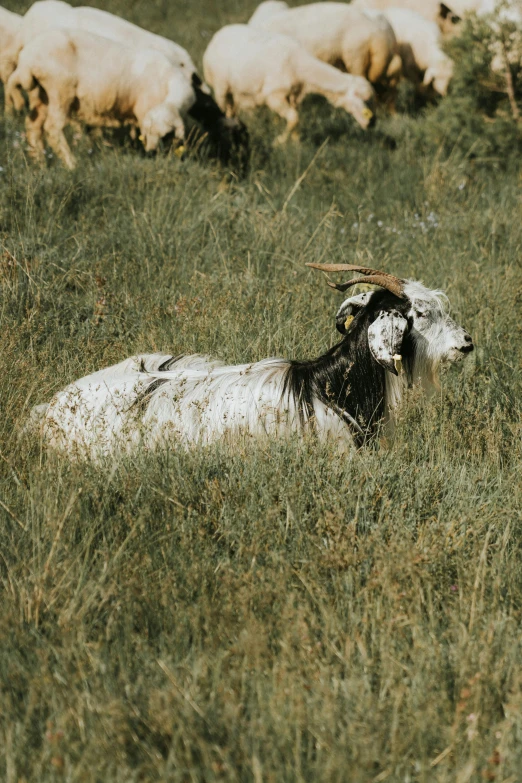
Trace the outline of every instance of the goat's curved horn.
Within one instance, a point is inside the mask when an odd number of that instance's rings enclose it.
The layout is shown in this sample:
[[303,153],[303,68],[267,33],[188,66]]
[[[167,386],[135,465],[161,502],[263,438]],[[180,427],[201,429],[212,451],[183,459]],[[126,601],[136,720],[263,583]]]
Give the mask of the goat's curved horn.
[[372,268],[364,267],[359,265],[345,264],[326,264],[306,263],[306,266],[327,272],[333,272],[348,271],[359,272],[366,275],[381,274],[387,276],[392,276],[387,273]]
[[399,298],[406,298],[404,292],[404,283],[401,279],[386,275],[382,273],[366,275],[349,280],[345,283],[337,284],[328,281],[328,285],[333,288],[342,292],[346,291],[350,287],[361,283],[377,285],[388,290]]
[[404,280],[385,272],[357,265],[347,264],[324,264],[306,263],[307,266],[327,272],[350,271],[360,272],[363,276],[341,284],[336,284],[328,281],[329,286],[343,292],[348,288],[359,283],[365,283],[377,285],[386,289],[400,298],[405,298],[404,291]]

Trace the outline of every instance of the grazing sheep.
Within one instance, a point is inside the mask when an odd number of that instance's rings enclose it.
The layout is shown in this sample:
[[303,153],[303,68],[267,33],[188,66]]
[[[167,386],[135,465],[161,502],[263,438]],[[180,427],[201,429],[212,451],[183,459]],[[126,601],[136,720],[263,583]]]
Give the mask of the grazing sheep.
[[21,16],[6,9],[0,7],[0,80],[5,84],[12,71],[10,67],[10,52],[12,48],[22,20]]
[[[21,49],[35,37],[50,28],[73,28],[99,35],[136,50],[151,49],[164,55],[174,67],[179,68],[191,84],[195,94],[195,101],[189,113],[202,127],[208,137],[211,153],[216,155],[225,164],[238,164],[240,170],[244,171],[248,163],[249,153],[249,143],[247,130],[239,120],[225,118],[210,94],[208,86],[203,83],[196,72],[194,64],[187,51],[172,41],[144,30],[121,18],[95,8],[85,7],[72,7],[61,0],[42,0],[33,5],[24,17],[19,17],[20,27],[16,35],[12,37],[4,69],[5,82],[15,69]],[[30,106],[39,104],[39,92],[29,98]],[[6,111],[10,108],[6,102]]]
[[183,116],[192,106],[195,100],[194,90],[180,69],[175,67],[159,52],[147,49],[136,50],[85,31],[55,29],[43,33],[29,42],[20,53],[16,70],[10,77],[6,89],[6,97],[19,111],[23,106],[22,89],[30,93],[30,110],[26,120],[27,140],[35,156],[42,158],[44,150],[43,135],[44,129],[50,145],[68,168],[74,168],[75,161],[63,132],[72,115],[90,126],[109,127],[134,126],[140,129],[145,150],[155,150],[161,138],[172,132],[178,140],[184,140],[185,130]]
[[[414,11],[399,7],[387,8],[383,13],[393,28],[402,62],[402,73],[404,77],[418,86],[431,87],[441,96],[445,96],[453,74],[453,62],[441,49],[441,34],[438,26]],[[381,12],[367,10],[369,14]]]
[[205,79],[213,87],[218,106],[230,116],[239,110],[265,105],[287,121],[287,127],[275,142],[284,142],[297,127],[299,118],[297,108],[307,94],[314,93],[322,94],[333,105],[350,113],[363,128],[367,128],[373,116],[372,110],[365,104],[373,98],[372,86],[363,78],[342,73],[312,56],[294,39],[254,28],[248,25],[231,25],[223,28],[215,34],[205,53],[203,61]]
[[[396,56],[396,40],[391,26],[383,16],[375,15],[371,18],[361,10],[345,3],[323,2],[290,8],[284,3],[269,0],[260,5],[250,20],[249,25],[272,32],[290,36],[296,40],[312,55],[351,74],[365,77],[373,84],[386,80],[392,59]],[[394,73],[400,65],[397,58],[392,69]]]
[[519,23],[522,21],[522,4],[521,0],[509,0],[502,2],[499,0],[451,0],[452,8],[462,17],[465,13],[474,12],[481,16],[498,13],[499,18],[504,21],[509,21]]
[[454,0],[448,0],[450,4],[449,6],[439,0],[353,0],[353,5],[364,9],[371,8],[384,11],[392,7],[399,7],[413,11],[419,14],[431,22],[436,23],[444,34],[451,34],[460,20],[459,10],[455,8],[455,4]]
[[343,340],[320,357],[310,361],[293,361],[274,357],[252,364],[228,366],[204,356],[139,355],[78,380],[56,394],[49,404],[34,408],[27,428],[40,424],[42,436],[48,445],[75,457],[97,459],[131,453],[173,441],[188,445],[205,445],[225,435],[233,437],[242,431],[256,437],[283,436],[306,430],[316,432],[319,438],[335,440],[344,451],[363,444],[372,436],[381,420],[393,425],[395,414],[407,388],[416,383],[428,390],[438,383],[438,366],[444,361],[453,362],[473,350],[472,337],[445,312],[443,293],[425,288],[421,283],[403,280],[379,271],[352,265],[309,265],[325,271],[360,271],[365,276],[334,287],[343,291],[361,281],[377,285],[382,289],[350,297],[339,307],[336,322]]
[[185,73],[189,82],[197,71],[189,54],[183,47],[168,39],[145,30],[120,17],[99,9],[88,7],[80,7],[74,8],[61,0],[40,0],[35,2],[23,17],[15,40],[10,48],[7,79],[16,66],[19,52],[31,40],[46,30],[52,28],[67,28],[83,30],[137,49],[152,49],[161,53],[175,66],[181,68]]

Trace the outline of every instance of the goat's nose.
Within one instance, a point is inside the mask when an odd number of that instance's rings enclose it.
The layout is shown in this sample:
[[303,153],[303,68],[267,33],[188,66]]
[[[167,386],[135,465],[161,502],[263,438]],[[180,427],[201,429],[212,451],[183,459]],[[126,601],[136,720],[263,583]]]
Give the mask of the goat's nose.
[[466,334],[464,338],[465,344],[460,350],[464,353],[469,353],[473,351],[474,347],[471,335],[467,334]]

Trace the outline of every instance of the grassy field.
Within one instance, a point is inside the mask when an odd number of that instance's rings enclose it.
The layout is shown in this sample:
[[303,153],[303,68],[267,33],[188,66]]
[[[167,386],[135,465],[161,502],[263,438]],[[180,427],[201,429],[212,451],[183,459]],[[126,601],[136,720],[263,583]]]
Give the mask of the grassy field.
[[[516,155],[474,156],[463,145],[421,147],[418,134],[432,135],[437,109],[424,116],[389,119],[366,137],[349,119],[316,100],[303,108],[302,141],[272,152],[270,143],[282,127],[263,110],[251,118],[252,170],[241,182],[211,162],[162,156],[148,160],[130,150],[82,140],[76,150],[80,164],[72,175],[51,159],[46,170],[35,169],[24,152],[21,121],[0,122],[0,579],[0,779],[6,783],[188,781],[510,782],[522,781],[522,492],[521,169]],[[311,440],[215,447],[189,452],[176,449],[98,468],[71,464],[17,438],[29,409],[75,378],[139,351],[208,352],[234,363],[271,355],[310,358],[335,342],[334,315],[340,299],[305,262],[358,260],[448,291],[454,315],[473,335],[477,352],[443,377],[442,391],[429,401],[412,392],[393,444],[370,448],[349,462]],[[247,19],[254,2],[114,2],[104,6],[187,45],[199,64],[210,35],[222,24]],[[386,134],[398,139],[391,150]]]

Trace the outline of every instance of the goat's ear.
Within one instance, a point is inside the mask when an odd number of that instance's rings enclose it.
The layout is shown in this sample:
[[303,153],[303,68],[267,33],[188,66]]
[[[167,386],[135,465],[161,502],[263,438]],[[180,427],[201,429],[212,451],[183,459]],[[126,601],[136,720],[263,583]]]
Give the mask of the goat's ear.
[[369,300],[373,293],[373,291],[368,291],[349,298],[344,301],[340,307],[336,315],[336,329],[342,334],[346,334],[348,330],[351,321],[362,308],[368,304]]
[[400,367],[402,344],[405,333],[408,327],[407,320],[396,310],[380,311],[378,316],[368,329],[368,339],[371,352],[375,360],[383,367],[394,375],[398,375]]

